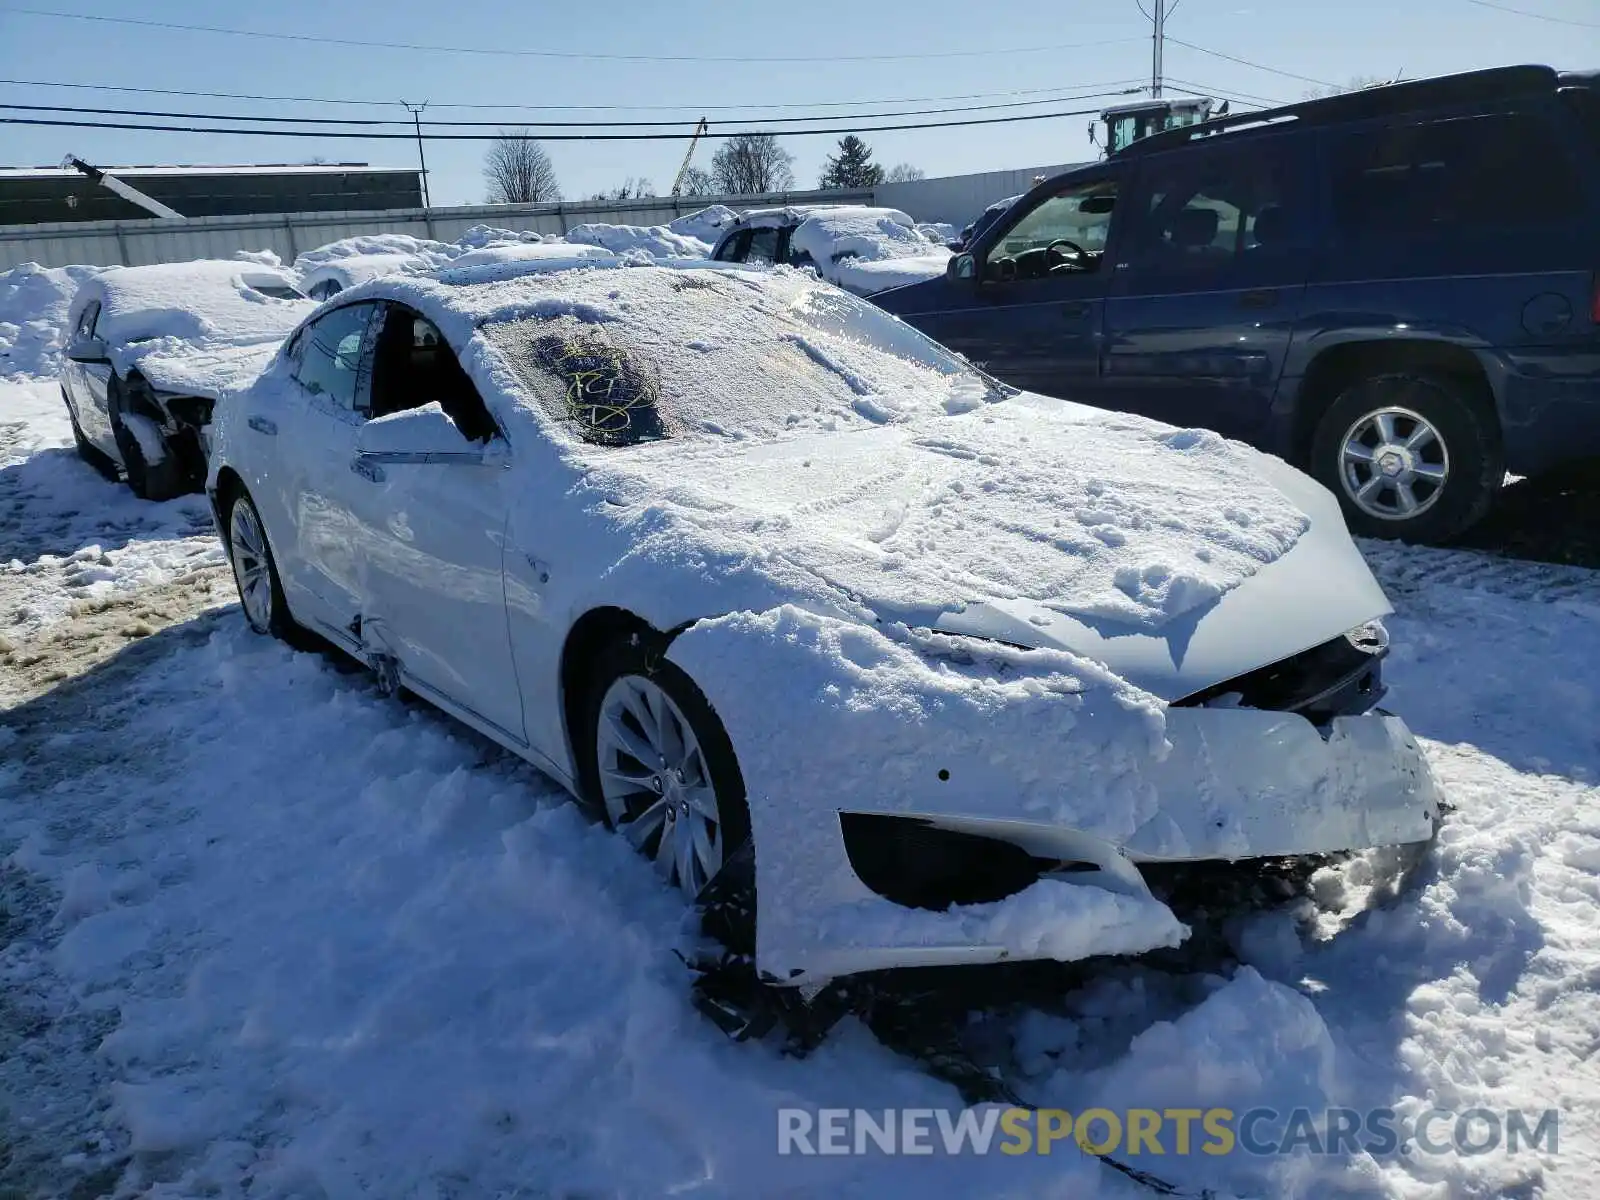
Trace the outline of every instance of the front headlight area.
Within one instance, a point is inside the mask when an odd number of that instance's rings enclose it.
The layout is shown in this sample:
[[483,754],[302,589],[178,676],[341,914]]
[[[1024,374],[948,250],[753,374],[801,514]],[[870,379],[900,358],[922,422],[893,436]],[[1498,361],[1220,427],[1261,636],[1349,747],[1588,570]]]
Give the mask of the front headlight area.
[[1246,708],[1300,715],[1320,730],[1326,730],[1335,717],[1360,715],[1374,709],[1387,690],[1381,679],[1381,664],[1389,649],[1389,636],[1382,620],[1372,620],[1309,650],[1204,689],[1174,703],[1172,707]]

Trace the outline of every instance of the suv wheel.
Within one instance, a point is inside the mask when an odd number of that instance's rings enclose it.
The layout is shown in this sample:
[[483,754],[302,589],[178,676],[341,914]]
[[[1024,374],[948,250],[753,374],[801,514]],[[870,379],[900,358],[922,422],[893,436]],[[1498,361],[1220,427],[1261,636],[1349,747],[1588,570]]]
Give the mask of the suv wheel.
[[1400,372],[1371,375],[1356,381],[1339,395],[1316,428],[1311,454],[1310,472],[1337,495],[1353,534],[1425,543],[1448,540],[1481,519],[1496,496],[1504,476],[1503,452],[1491,410],[1480,388],[1461,378],[1427,372]]

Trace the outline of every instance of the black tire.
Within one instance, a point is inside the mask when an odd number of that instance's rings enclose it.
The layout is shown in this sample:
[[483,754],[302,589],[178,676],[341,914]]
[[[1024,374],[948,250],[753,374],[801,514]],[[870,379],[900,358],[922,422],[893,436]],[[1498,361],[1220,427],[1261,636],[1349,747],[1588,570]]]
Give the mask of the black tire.
[[[247,623],[255,632],[277,638],[297,648],[302,648],[308,640],[306,632],[294,619],[290,611],[264,524],[249,495],[240,489],[229,496],[222,507],[223,531],[243,612]],[[246,575],[256,563],[264,567],[266,588],[262,595],[268,607],[263,615],[246,595]],[[235,511],[246,508],[260,533],[258,553],[244,546],[235,529]]]
[[119,472],[115,461],[88,441],[81,428],[74,410],[63,388],[63,402],[66,406],[77,452],[82,460],[104,478],[111,482],[118,482]]
[[[730,739],[711,705],[688,675],[664,658],[664,640],[641,632],[607,645],[590,663],[585,685],[575,707],[576,718],[572,728],[580,800],[586,808],[611,828],[616,828],[608,813],[601,786],[597,747],[602,701],[613,683],[626,676],[638,676],[654,684],[671,699],[687,722],[701,750],[716,800],[724,874],[750,840],[749,814],[744,783]],[[699,895],[703,897],[721,877],[714,874]],[[671,870],[668,881],[677,887],[676,869]],[[651,853],[650,846],[642,846],[640,852]]]
[[[1505,469],[1503,448],[1491,400],[1481,382],[1424,370],[1374,373],[1354,381],[1338,396],[1316,426],[1308,470],[1337,496],[1352,534],[1417,543],[1442,543],[1462,533],[1486,515],[1503,483]],[[1399,514],[1399,491],[1382,481],[1365,509],[1352,493],[1377,474],[1377,467],[1356,463],[1346,475],[1345,450],[1348,435],[1367,419],[1388,408],[1414,414],[1433,429],[1435,437],[1416,448],[1415,461],[1420,467],[1448,467],[1442,486],[1418,480],[1412,492],[1419,505],[1415,516]],[[1417,430],[1417,422],[1399,416],[1395,427],[1401,437]],[[1395,509],[1395,515],[1375,514],[1370,507]]]
[[192,490],[188,475],[175,448],[168,444],[162,461],[153,465],[148,463],[138,440],[127,427],[123,419],[127,393],[126,387],[113,376],[108,386],[111,424],[129,486],[136,496],[151,501],[163,501],[175,498]]

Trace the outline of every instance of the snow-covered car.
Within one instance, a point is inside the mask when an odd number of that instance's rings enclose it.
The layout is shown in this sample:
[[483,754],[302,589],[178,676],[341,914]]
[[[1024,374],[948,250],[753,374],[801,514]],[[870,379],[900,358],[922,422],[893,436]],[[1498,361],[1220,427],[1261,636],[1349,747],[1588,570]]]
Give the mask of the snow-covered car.
[[402,234],[366,234],[342,239],[302,253],[294,261],[293,268],[300,290],[313,299],[322,301],[381,275],[411,271],[424,271],[439,266],[461,250],[460,246]]
[[924,235],[906,213],[894,209],[844,205],[751,209],[726,227],[711,256],[718,261],[756,265],[782,264],[815,268],[822,277],[858,295],[869,296],[887,289],[939,277],[945,273],[951,251]]
[[205,477],[205,431],[222,390],[259,370],[287,334],[317,305],[300,292],[290,271],[246,261],[204,261],[109,269],[84,280],[70,306],[60,383],[80,456],[111,479],[121,470],[136,495],[156,501],[199,489]]
[[1020,193],[991,204],[972,222],[963,228],[958,238],[949,244],[950,250],[958,252],[962,250],[1003,216],[1021,197]]
[[1378,710],[1388,605],[1324,488],[1278,460],[1219,437],[1007,389],[893,317],[800,271],[638,266],[509,273],[507,264],[371,281],[313,315],[252,384],[220,407],[208,490],[250,626],[289,639],[307,628],[555,777],[693,898],[753,875],[756,962],[766,978],[800,986],[874,968],[1133,953],[1180,943],[1188,931],[1146,883],[1143,864],[1275,857],[1428,841],[1438,820],[1435,783],[1402,720]]

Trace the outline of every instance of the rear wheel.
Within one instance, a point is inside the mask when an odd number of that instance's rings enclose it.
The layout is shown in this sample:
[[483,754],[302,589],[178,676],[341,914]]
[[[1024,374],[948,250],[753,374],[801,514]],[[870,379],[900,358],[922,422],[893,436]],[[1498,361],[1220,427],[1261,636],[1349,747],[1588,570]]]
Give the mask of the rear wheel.
[[727,732],[699,689],[686,674],[648,647],[642,636],[606,647],[592,667],[575,732],[579,747],[580,790],[584,800],[641,853],[653,861],[659,873],[691,902],[700,897],[707,884],[749,839],[750,829],[744,786]]
[[126,388],[113,377],[109,385],[111,393],[111,425],[130,488],[137,497],[153,501],[172,499],[191,490],[188,477],[179,456],[167,442],[157,422],[148,415],[128,408]]
[[301,630],[290,614],[274,558],[259,514],[248,494],[240,492],[229,503],[225,517],[229,553],[243,612],[250,627],[258,633],[271,635],[292,644],[296,643]]
[[1453,376],[1424,372],[1374,374],[1357,381],[1339,395],[1317,426],[1311,453],[1310,471],[1338,497],[1353,534],[1418,542],[1441,542],[1461,533],[1483,517],[1498,492],[1504,475],[1503,452],[1489,401],[1473,383]]

